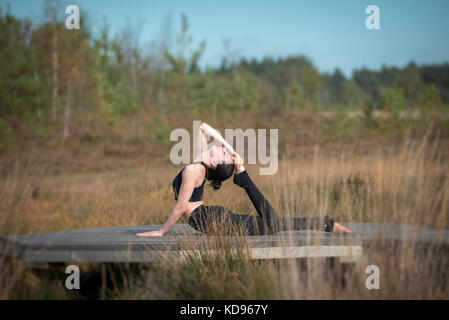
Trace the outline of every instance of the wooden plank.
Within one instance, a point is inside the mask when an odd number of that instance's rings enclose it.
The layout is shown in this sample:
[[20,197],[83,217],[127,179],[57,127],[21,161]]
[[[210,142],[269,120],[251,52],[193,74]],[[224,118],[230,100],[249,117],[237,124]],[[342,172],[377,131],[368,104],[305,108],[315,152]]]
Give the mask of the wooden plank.
[[[331,257],[347,257],[349,258],[361,256],[363,252],[362,246],[292,246],[290,247],[273,247],[249,248],[249,259],[272,259],[295,258]],[[204,252],[200,250],[180,250],[179,253],[182,259],[191,256],[201,257]],[[207,256],[213,256],[220,253],[220,250],[207,250]],[[236,255],[238,250],[232,248],[231,252]]]
[[[232,246],[237,246],[242,240],[251,249],[254,256],[262,258],[268,256],[312,256],[326,252],[332,252],[333,256],[342,256],[339,250],[353,250],[354,246],[361,246],[374,241],[388,241],[392,240],[449,245],[449,230],[438,230],[430,228],[384,223],[342,223],[354,231],[350,234],[344,235],[310,230],[284,231],[273,235],[237,237],[219,237],[203,235],[186,224],[178,224],[174,226],[162,237],[138,237],[136,233],[159,229],[162,225],[142,226],[127,226],[79,229],[23,235],[0,236],[0,252],[4,255],[30,262],[42,263],[49,262],[82,262],[131,262],[158,261],[167,255],[178,255],[181,250],[198,250],[209,247],[215,248],[218,240]],[[317,249],[303,249],[307,246],[313,246]],[[341,249],[329,249],[333,246]],[[284,250],[275,248],[289,248]],[[281,255],[282,250],[287,253]]]

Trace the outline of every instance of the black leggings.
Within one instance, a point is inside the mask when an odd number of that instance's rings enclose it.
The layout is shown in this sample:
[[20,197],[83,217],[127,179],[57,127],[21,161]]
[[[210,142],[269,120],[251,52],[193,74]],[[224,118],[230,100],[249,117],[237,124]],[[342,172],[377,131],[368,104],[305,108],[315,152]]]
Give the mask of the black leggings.
[[258,189],[250,178],[246,170],[241,173],[234,175],[234,183],[244,188],[258,213],[258,216],[242,214],[236,214],[229,210],[221,206],[207,206],[201,205],[194,209],[188,221],[190,226],[203,233],[211,235],[215,234],[232,235],[236,233],[248,235],[262,235],[271,234],[285,230],[296,230],[315,229],[329,232],[333,230],[334,221],[327,216],[323,218],[311,218],[289,217],[278,216],[272,206]]

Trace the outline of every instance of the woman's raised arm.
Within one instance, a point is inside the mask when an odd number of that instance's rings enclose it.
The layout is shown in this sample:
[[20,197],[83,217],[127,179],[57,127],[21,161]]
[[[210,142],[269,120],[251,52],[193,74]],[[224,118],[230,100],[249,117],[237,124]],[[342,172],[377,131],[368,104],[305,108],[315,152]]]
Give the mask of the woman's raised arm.
[[203,122],[201,125],[201,130],[203,130],[207,135],[211,136],[216,140],[225,146],[231,156],[237,153],[235,151],[232,147],[218,132],[209,125],[208,124]]
[[205,131],[201,125],[199,128],[199,130],[198,137],[196,142],[200,150],[200,153],[204,152],[206,149],[207,151],[208,143],[207,139],[208,140],[206,136]]

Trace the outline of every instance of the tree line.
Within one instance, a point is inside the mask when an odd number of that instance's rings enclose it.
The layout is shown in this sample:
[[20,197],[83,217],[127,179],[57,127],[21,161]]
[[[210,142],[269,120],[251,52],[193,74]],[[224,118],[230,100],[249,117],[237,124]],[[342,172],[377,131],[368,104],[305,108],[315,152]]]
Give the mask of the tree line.
[[139,39],[139,29],[129,25],[120,32],[112,35],[108,25],[105,21],[98,31],[94,33],[86,12],[82,13],[81,30],[67,30],[56,14],[62,10],[58,1],[48,1],[43,8],[44,19],[36,23],[27,18],[19,18],[0,9],[0,105],[0,136],[6,137],[11,129],[11,121],[40,119],[44,118],[62,125],[64,137],[70,135],[70,122],[75,114],[82,114],[87,117],[93,112],[100,112],[112,124],[122,115],[143,108],[156,111],[162,116],[170,112],[209,112],[215,115],[222,113],[254,108],[269,109],[359,108],[366,108],[396,111],[411,108],[434,108],[449,102],[449,63],[417,66],[413,61],[403,68],[382,66],[381,70],[357,69],[347,78],[338,68],[331,73],[319,72],[308,57],[301,55],[277,59],[267,57],[261,60],[242,58],[236,59],[230,54],[224,56],[219,67],[201,70],[199,63],[207,45],[205,40],[195,45],[189,31],[189,22],[186,15],[181,15],[181,27],[172,38],[169,22],[162,31],[159,39],[155,39],[145,49]]

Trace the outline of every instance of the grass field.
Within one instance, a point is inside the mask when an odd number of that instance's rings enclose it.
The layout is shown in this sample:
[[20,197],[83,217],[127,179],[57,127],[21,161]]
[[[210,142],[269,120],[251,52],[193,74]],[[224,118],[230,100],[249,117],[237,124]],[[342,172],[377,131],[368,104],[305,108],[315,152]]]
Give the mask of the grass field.
[[[258,165],[247,165],[247,169],[255,182],[280,214],[294,216],[317,216],[328,214],[338,221],[371,222],[394,222],[449,229],[449,150],[447,117],[434,118],[370,120],[339,114],[288,114],[249,116],[250,122],[239,124],[239,117],[234,115],[221,120],[201,119],[218,128],[280,128],[279,168],[277,174],[270,176],[258,176]],[[146,115],[132,121],[134,130],[125,130],[129,119],[113,128],[95,132],[84,130],[65,143],[45,139],[41,141],[29,140],[20,151],[1,156],[2,176],[0,182],[0,234],[19,234],[79,228],[126,225],[163,224],[174,204],[171,181],[181,168],[170,163],[168,157],[170,145],[146,136],[146,127],[151,115]],[[161,266],[145,264],[124,266],[83,264],[80,272],[102,280],[89,291],[89,297],[130,299],[368,299],[413,298],[422,299],[449,298],[448,271],[449,255],[432,248],[392,245],[375,248],[364,263],[346,267],[321,260],[299,261],[251,261],[240,255],[236,257],[224,253],[220,256]],[[0,265],[0,298],[85,298],[87,294],[74,294],[64,288],[64,266],[52,270],[36,271],[24,269],[18,261]],[[218,192],[205,187],[204,203],[224,206],[237,213],[255,213],[249,200],[229,179]],[[367,290],[364,284],[366,277],[364,266],[377,264],[381,271],[381,290]],[[182,120],[163,120],[167,128],[185,127],[190,131],[196,114]],[[178,223],[187,223],[182,217]]]

